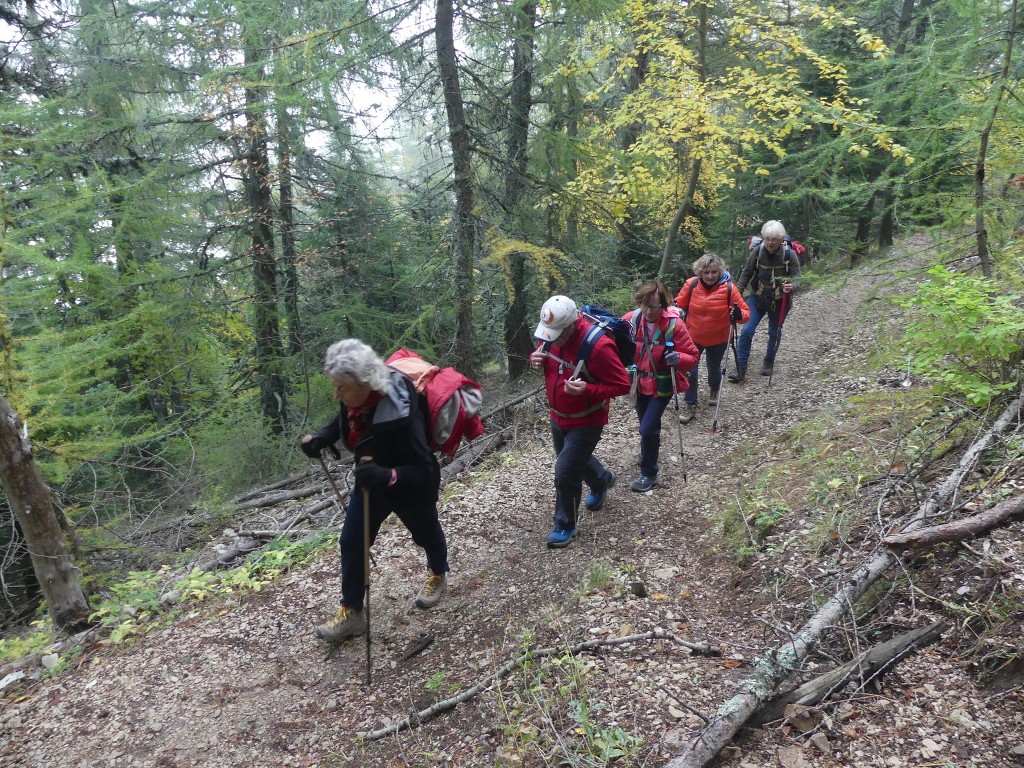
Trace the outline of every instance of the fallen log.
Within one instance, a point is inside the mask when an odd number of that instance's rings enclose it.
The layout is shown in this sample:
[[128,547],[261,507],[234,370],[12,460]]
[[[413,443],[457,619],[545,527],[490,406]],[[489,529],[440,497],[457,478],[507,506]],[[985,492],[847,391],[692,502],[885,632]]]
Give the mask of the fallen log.
[[300,480],[310,477],[313,472],[312,468],[300,472],[256,488],[251,488],[229,500],[230,504],[239,504],[254,498],[261,494],[294,484]]
[[[772,695],[775,689],[800,667],[803,661],[827,630],[837,625],[867,591],[898,559],[895,553],[884,550],[856,568],[836,592],[800,629],[788,643],[766,652],[753,663],[754,675],[741,682],[736,693],[721,705],[710,722],[698,731],[681,753],[668,762],[665,768],[703,768],[728,744],[743,725]],[[1000,416],[988,431],[978,438],[963,455],[958,466],[924,502],[902,530],[909,531],[920,528],[956,491],[981,454],[1012,422],[1016,423],[1024,400],[1023,396],[1017,398]]]
[[939,620],[930,625],[910,630],[873,647],[849,662],[811,680],[788,693],[772,699],[755,712],[747,724],[757,726],[783,717],[787,707],[793,704],[811,706],[824,700],[832,694],[840,691],[851,682],[857,682],[861,688],[871,681],[879,677],[906,657],[938,640],[949,626],[943,621]]
[[275,493],[257,498],[252,498],[239,504],[235,508],[237,512],[276,505],[291,500],[309,497],[323,490],[323,484],[305,486],[301,488]]
[[996,528],[1006,526],[1013,522],[1024,519],[1024,494],[1006,500],[987,510],[970,516],[942,524],[907,532],[903,532],[889,535],[882,539],[882,544],[896,551],[931,546],[938,543],[963,540],[976,538]]

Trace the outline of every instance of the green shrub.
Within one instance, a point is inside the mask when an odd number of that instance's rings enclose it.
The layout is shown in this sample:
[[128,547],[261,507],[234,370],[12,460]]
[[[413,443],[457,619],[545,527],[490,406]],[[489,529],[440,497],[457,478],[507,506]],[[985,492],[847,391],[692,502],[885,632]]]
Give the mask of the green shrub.
[[1014,293],[998,293],[996,284],[984,278],[950,271],[941,264],[929,269],[930,280],[922,285],[915,296],[896,300],[913,311],[913,317],[906,327],[905,338],[913,369],[932,380],[939,393],[946,396],[961,397],[974,406],[985,407],[1001,394],[1017,388],[1024,343],[1024,312],[1020,307],[1021,295]]

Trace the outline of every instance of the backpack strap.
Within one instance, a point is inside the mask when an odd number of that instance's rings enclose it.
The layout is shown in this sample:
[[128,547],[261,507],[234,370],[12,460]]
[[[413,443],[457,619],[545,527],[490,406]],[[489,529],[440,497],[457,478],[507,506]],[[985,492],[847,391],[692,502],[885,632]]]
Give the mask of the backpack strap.
[[[590,376],[587,366],[587,362],[592,351],[597,342],[605,333],[604,328],[597,324],[591,324],[584,336],[578,349],[577,355],[578,361],[583,361],[584,365],[581,371],[581,375],[585,375],[589,380]],[[575,418],[575,416],[569,416],[569,418]]]

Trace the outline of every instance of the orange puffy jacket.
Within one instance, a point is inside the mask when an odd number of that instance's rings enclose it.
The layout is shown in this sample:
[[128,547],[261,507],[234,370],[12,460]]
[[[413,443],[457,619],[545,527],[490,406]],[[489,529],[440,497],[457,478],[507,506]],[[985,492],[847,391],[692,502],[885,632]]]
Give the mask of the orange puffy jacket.
[[741,312],[741,323],[746,323],[749,318],[749,308],[728,273],[724,273],[717,284],[709,289],[696,275],[685,282],[676,297],[675,305],[686,314],[686,325],[693,342],[704,348],[728,342],[731,322],[730,317],[731,304],[738,304]]

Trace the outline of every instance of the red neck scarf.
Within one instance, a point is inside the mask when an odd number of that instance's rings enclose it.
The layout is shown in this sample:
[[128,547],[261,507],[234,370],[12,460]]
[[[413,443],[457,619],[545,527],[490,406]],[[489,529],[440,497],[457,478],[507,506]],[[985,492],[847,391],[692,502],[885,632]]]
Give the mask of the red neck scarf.
[[349,430],[347,442],[350,449],[354,449],[359,442],[369,429],[376,404],[382,399],[382,394],[372,390],[362,405],[348,408],[347,415]]

